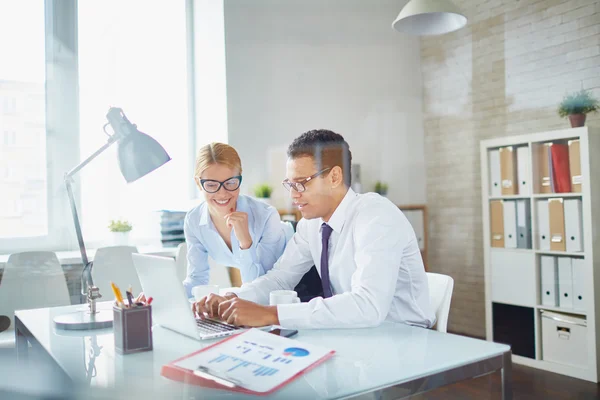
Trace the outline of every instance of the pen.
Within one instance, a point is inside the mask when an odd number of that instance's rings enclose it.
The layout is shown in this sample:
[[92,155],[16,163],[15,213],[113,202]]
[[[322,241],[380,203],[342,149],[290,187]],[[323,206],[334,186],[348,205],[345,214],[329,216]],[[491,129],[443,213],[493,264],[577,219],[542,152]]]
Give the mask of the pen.
[[219,371],[213,370],[203,366],[199,366],[193,373],[197,376],[214,381],[220,384],[230,388],[243,387],[240,381],[233,378],[227,376],[226,374]]
[[131,292],[132,291],[127,291],[126,294],[128,300],[129,306],[129,307],[133,307],[133,296]]

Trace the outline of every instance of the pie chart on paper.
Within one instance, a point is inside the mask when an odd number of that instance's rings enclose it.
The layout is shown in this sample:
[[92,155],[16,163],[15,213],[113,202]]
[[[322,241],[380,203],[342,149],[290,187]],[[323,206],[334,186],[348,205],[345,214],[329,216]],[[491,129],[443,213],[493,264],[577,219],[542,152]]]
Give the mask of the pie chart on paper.
[[309,351],[305,349],[301,348],[292,347],[290,348],[286,348],[283,353],[284,356],[303,357],[304,357],[309,355]]

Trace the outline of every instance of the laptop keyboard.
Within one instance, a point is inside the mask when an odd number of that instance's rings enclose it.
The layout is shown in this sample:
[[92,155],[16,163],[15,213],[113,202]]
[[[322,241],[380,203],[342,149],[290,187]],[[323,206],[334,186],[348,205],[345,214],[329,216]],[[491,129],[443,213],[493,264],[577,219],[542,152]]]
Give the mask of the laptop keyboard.
[[239,328],[217,321],[208,319],[196,319],[196,323],[199,331],[204,334],[219,333],[238,330]]

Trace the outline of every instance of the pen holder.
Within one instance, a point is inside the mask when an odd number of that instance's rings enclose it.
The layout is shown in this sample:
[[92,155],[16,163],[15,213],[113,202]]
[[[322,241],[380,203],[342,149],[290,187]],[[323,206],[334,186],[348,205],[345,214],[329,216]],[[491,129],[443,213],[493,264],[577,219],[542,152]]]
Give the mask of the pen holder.
[[127,308],[121,308],[113,305],[114,322],[113,323],[115,349],[118,354],[127,354],[153,350],[152,337],[152,308],[150,305],[142,306]]

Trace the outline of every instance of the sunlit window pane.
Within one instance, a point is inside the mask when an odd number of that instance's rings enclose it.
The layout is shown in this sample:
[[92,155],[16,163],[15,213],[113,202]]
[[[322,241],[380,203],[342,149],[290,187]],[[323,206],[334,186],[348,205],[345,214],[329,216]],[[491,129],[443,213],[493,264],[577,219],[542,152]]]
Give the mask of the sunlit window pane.
[[0,238],[17,238],[41,236],[46,235],[48,231],[45,110],[45,61],[44,0],[33,0],[25,2],[0,0],[0,39],[0,77]]
[[111,219],[124,218],[133,223],[132,238],[159,237],[158,210],[171,207],[174,202],[187,199],[192,171],[189,164],[186,61],[186,26],[185,1],[162,0],[158,1],[136,0],[79,3],[79,42],[81,157],[86,157],[105,143],[107,138],[102,129],[109,106],[121,107],[129,119],[143,132],[153,137],[167,150],[172,160],[157,170],[133,183],[127,185],[118,168],[115,145],[83,169],[79,175],[82,189],[82,221],[86,241],[94,242],[109,238],[107,226]]

